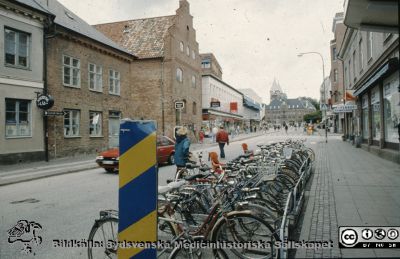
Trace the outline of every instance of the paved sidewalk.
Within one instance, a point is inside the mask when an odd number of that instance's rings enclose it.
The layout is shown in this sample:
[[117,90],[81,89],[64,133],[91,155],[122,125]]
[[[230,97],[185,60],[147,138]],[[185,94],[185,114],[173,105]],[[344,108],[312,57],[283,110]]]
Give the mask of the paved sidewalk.
[[[69,173],[77,172],[90,169],[98,168],[98,166],[95,162],[96,153],[89,155],[82,155],[74,157],[61,158],[47,162],[43,161],[10,165],[0,166],[0,186],[47,177]],[[218,144],[216,143],[212,143],[212,139],[205,139],[204,144],[195,143],[190,146],[192,151],[200,150],[215,146]],[[242,134],[232,137],[231,138],[231,142],[240,141],[265,134],[262,132],[254,132],[256,133]]]
[[311,143],[312,148],[316,151],[315,171],[312,178],[311,189],[307,192],[308,200],[305,212],[299,240],[320,241],[327,241],[332,240],[334,245],[333,249],[309,250],[301,249],[296,252],[296,258],[351,258],[400,257],[400,249],[338,249],[338,226],[400,226],[400,170],[399,165],[380,158],[339,139],[339,137],[330,138],[327,145],[321,136],[317,141]]

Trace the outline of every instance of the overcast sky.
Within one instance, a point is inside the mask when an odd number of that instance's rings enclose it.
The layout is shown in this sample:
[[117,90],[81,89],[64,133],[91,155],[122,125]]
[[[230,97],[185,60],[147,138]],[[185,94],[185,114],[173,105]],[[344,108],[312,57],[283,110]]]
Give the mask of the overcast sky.
[[[319,55],[305,55],[301,58],[297,57],[298,52],[320,51],[325,60],[325,74],[329,77],[330,67],[330,58],[329,49],[330,41],[333,37],[332,28],[332,21],[336,12],[343,12],[343,0],[189,0],[200,49],[200,53],[207,52],[213,52],[223,69],[223,80],[236,88],[252,88],[263,98],[264,102],[269,102],[269,91],[275,77],[290,98],[305,96],[319,98],[319,88],[322,82],[322,63]],[[90,24],[103,23],[124,20],[169,15],[174,14],[179,5],[179,0],[58,0]]]

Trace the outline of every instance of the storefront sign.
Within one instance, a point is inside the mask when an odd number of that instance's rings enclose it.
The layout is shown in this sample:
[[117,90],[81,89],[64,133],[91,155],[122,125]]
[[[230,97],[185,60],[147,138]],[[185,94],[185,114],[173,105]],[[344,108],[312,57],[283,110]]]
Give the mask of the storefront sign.
[[231,102],[230,105],[230,112],[235,113],[239,112],[238,111],[238,103],[236,102]]
[[36,101],[37,107],[41,109],[46,110],[50,109],[54,104],[54,98],[49,95],[42,94],[38,96]]
[[213,101],[210,103],[210,107],[215,108],[221,107],[220,106],[220,102],[218,101]]
[[357,110],[357,105],[351,104],[342,105],[344,104],[340,105],[339,105],[335,108],[333,110],[334,113],[350,113],[354,111],[352,110]]

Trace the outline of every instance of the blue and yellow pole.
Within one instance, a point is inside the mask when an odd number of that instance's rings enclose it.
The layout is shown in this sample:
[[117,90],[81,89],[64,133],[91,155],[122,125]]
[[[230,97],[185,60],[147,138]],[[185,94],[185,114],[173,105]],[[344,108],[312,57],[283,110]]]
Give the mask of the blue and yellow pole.
[[[119,208],[118,243],[123,244],[145,242],[156,242],[157,234],[157,179],[156,156],[156,125],[154,121],[141,121],[123,120],[120,129],[120,149],[119,172]],[[148,249],[129,247],[128,246],[118,248],[118,259],[136,258],[156,258],[156,249]]]

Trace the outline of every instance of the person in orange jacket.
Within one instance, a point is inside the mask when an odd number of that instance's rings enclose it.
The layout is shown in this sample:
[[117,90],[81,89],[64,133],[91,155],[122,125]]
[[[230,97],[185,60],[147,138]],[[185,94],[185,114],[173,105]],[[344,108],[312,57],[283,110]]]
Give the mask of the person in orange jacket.
[[225,131],[223,126],[221,125],[219,130],[216,136],[216,141],[219,145],[220,151],[220,158],[225,158],[225,154],[224,149],[225,144],[229,145],[229,136],[227,132]]

